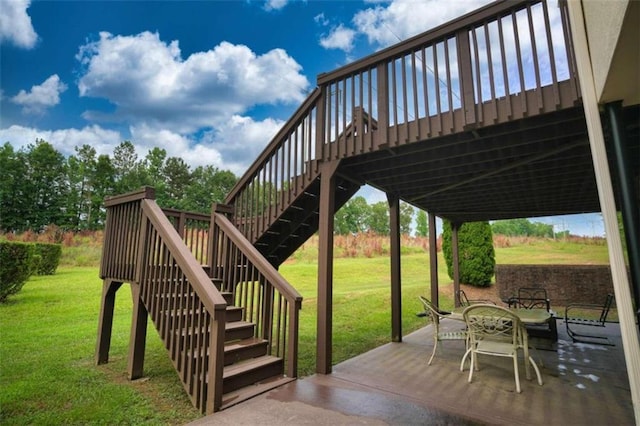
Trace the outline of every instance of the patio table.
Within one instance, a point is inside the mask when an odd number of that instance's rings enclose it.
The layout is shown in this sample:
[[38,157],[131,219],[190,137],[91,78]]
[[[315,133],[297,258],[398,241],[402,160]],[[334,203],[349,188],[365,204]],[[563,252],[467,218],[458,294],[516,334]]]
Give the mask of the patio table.
[[[535,363],[530,357],[529,354],[528,333],[524,325],[529,324],[543,324],[549,321],[552,314],[545,309],[540,309],[536,308],[532,309],[518,308],[509,310],[517,315],[522,323],[523,348],[524,352],[526,377],[529,381],[531,377],[529,361]],[[464,321],[463,312],[468,307],[456,307],[451,311],[450,318]]]

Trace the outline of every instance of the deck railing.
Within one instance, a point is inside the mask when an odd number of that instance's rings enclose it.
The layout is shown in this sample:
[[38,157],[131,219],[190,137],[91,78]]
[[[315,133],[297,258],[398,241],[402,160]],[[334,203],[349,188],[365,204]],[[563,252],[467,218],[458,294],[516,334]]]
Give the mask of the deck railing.
[[165,215],[172,224],[178,234],[194,256],[204,268],[209,265],[208,249],[210,224],[211,219],[210,215],[200,213],[183,211],[172,209],[163,208],[162,210]]
[[[318,157],[326,160],[343,158],[358,154],[494,124],[571,106],[577,101],[579,94],[570,43],[567,35],[563,9],[556,5],[551,9],[545,0],[511,0],[494,3],[330,73],[318,76],[322,106],[317,114],[325,119],[317,138],[322,152]],[[378,131],[373,131],[367,123],[376,121]]]
[[235,207],[234,222],[250,241],[256,241],[311,181],[318,176],[318,161],[336,160],[435,137],[453,134],[574,106],[579,100],[579,90],[564,7],[541,0],[511,0],[496,2],[332,72],[319,75],[317,88],[270,143],[224,201]]
[[316,159],[316,127],[318,122],[317,107],[320,92],[316,89],[309,96],[292,117],[282,128],[232,190],[225,200],[225,204],[233,205],[235,209],[232,220],[246,238],[253,242],[267,230],[269,226],[318,175]]
[[101,278],[119,280],[140,286],[140,298],[157,329],[183,384],[195,407],[204,412],[213,412],[220,408],[222,401],[222,383],[225,318],[226,302],[211,280],[162,211],[153,200],[153,190],[148,188],[141,191],[108,199],[105,204],[107,208],[107,221],[101,269]]
[[257,250],[225,216],[219,213],[214,213],[211,233],[212,237],[211,250],[213,262],[213,275],[221,280],[221,290],[233,293],[234,305],[243,307],[244,320],[256,324],[255,337],[268,340],[269,354],[285,359],[285,374],[290,377],[297,377],[299,312],[301,308],[302,297]]

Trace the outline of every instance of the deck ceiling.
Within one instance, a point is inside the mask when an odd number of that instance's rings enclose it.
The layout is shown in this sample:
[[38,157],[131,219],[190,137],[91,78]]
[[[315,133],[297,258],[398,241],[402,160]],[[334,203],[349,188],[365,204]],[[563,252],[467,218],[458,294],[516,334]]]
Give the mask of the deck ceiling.
[[[581,106],[570,109],[498,125],[485,127],[450,136],[431,139],[343,160],[339,172],[386,192],[399,195],[401,199],[436,215],[457,222],[464,222],[596,212],[600,211],[597,189],[584,114]],[[639,110],[637,106],[625,109],[625,121],[631,166],[637,178],[640,163]],[[618,180],[612,170],[614,187]]]

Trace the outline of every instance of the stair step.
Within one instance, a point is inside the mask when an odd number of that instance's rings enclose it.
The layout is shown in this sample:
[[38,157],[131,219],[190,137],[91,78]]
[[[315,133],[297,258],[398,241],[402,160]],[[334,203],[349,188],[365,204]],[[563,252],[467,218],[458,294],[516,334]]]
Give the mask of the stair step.
[[229,365],[252,358],[256,358],[267,354],[268,341],[258,338],[253,337],[224,344],[224,365]]
[[232,322],[241,321],[243,316],[244,308],[241,307],[228,305],[226,309],[226,321],[228,322]]
[[[253,337],[256,324],[240,320],[237,321],[227,321],[225,327],[225,342],[230,342],[238,340],[247,339]],[[181,337],[198,335],[204,332],[206,328],[203,326],[200,327],[184,328],[180,330],[175,330],[176,335]]]
[[235,322],[227,322],[225,332],[225,342],[230,342],[236,340],[240,340],[249,338],[254,336],[255,324],[249,322],[241,321],[237,321]]
[[275,376],[273,377],[243,388],[224,394],[222,400],[221,410],[229,408],[256,396],[291,382],[295,380],[295,378],[280,376]]
[[233,305],[233,294],[234,293],[222,291],[224,292],[220,292],[224,299],[228,306],[229,305]]
[[283,359],[268,355],[247,360],[224,367],[223,378],[223,393],[228,393],[275,376],[281,376],[283,371]]

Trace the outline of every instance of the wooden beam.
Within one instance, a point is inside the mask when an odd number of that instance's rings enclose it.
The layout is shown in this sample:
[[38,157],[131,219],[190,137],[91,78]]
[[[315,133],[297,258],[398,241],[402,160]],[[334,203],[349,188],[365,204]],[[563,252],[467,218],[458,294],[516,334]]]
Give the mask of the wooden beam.
[[118,289],[122,286],[122,282],[115,281],[110,279],[103,280],[103,288],[100,315],[99,320],[97,341],[96,350],[96,365],[104,364],[108,362],[112,331],[116,293]]
[[428,219],[429,247],[430,269],[431,293],[431,302],[437,307],[439,307],[439,292],[438,271],[437,248],[436,221],[436,216],[432,213],[428,213]]
[[401,294],[401,271],[400,222],[400,209],[399,196],[387,193],[390,215],[390,263],[391,281],[391,318],[392,342],[402,342],[402,317]]
[[460,275],[459,252],[459,240],[458,236],[461,224],[453,222],[451,222],[452,232],[452,238],[451,242],[452,246],[452,255],[453,279],[453,284],[454,306],[459,308],[459,301],[456,296],[460,288]]
[[319,232],[318,287],[317,314],[317,336],[316,359],[316,372],[322,374],[330,374],[332,366],[332,303],[333,281],[333,243],[335,196],[335,174],[339,161],[325,162],[320,165],[321,173],[320,201],[319,212]]
[[128,362],[128,379],[133,380],[143,377],[144,358],[146,343],[146,337],[148,313],[141,298],[141,292],[140,285],[132,283],[131,288],[133,305],[132,320],[130,338]]

